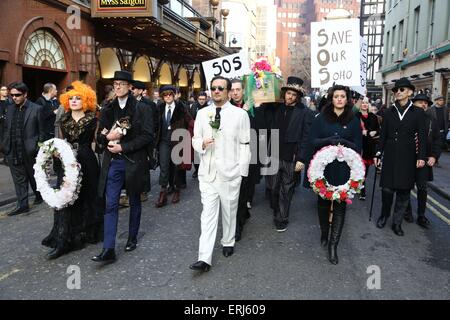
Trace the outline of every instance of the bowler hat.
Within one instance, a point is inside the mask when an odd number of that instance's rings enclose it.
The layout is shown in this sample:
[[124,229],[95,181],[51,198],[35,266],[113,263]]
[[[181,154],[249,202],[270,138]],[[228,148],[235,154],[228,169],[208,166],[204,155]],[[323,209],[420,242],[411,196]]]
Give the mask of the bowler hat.
[[287,84],[280,89],[283,90],[292,90],[297,92],[298,94],[303,95],[303,90],[302,86],[304,82],[302,79],[294,76],[290,76],[287,80]]
[[117,71],[115,72],[113,80],[121,80],[129,82],[130,84],[133,83],[133,79],[132,74],[128,71],[123,70],[121,71]]
[[166,86],[162,86],[159,90],[159,94],[161,94],[166,91],[172,91],[174,95],[176,92],[176,88],[174,86],[170,85],[164,85]]
[[133,87],[137,89],[144,90],[146,89],[146,87],[145,83],[144,83],[140,81],[134,81],[133,83]]
[[408,88],[412,90],[413,91],[415,91],[415,87],[407,78],[403,77],[396,81],[394,86],[393,89],[404,88]]
[[411,99],[412,102],[421,101],[426,101],[430,107],[433,104],[431,100],[428,96],[429,95],[427,95],[423,93],[419,93],[421,94],[417,94],[413,99]]

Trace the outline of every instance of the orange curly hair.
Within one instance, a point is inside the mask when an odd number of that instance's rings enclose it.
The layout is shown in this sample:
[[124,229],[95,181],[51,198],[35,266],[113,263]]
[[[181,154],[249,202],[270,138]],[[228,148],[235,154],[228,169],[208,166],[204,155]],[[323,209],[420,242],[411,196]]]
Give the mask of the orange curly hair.
[[95,112],[97,107],[97,99],[95,91],[89,86],[85,84],[80,81],[76,81],[72,83],[73,89],[60,96],[60,102],[64,107],[66,111],[70,111],[70,106],[69,101],[70,97],[76,96],[80,96],[82,100],[82,108],[84,112],[89,111]]

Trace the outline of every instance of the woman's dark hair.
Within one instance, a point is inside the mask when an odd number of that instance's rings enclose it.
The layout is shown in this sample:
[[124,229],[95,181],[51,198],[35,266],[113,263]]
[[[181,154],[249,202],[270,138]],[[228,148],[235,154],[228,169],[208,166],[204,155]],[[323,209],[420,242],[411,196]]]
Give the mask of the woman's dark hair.
[[[322,112],[327,120],[327,121],[332,122],[338,122],[342,125],[346,125],[352,120],[354,116],[353,109],[353,105],[351,100],[351,96],[349,87],[340,85],[335,85],[328,90],[327,104],[323,107]],[[346,91],[347,103],[344,108],[344,112],[338,117],[334,111],[333,100],[333,96],[335,91]]]

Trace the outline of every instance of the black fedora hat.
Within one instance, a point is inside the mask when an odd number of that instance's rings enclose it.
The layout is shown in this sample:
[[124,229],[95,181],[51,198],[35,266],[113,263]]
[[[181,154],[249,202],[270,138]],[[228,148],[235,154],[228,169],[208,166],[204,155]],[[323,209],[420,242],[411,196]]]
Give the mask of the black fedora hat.
[[394,86],[393,89],[398,89],[403,87],[404,88],[408,88],[412,90],[413,91],[415,91],[415,87],[407,78],[403,77],[396,81]]
[[283,90],[291,90],[295,91],[301,95],[303,95],[303,90],[302,86],[304,82],[301,78],[293,76],[289,76],[287,80],[287,84],[280,89]]
[[165,92],[167,91],[171,91],[175,96],[175,94],[177,91],[176,87],[175,87],[171,85],[166,85],[161,87],[160,86],[159,93],[160,95]]
[[142,81],[137,81],[139,80],[135,81],[134,81],[132,85],[133,85],[133,87],[137,89],[143,90],[147,89],[146,88],[145,82],[144,84]]
[[412,102],[421,101],[426,101],[430,107],[433,103],[429,97],[427,97],[429,96],[423,93],[419,93],[421,94],[417,94],[413,99],[411,99]]
[[115,72],[113,80],[121,80],[129,82],[131,85],[133,82],[133,77],[131,73],[131,72],[123,70],[119,71],[117,71]]

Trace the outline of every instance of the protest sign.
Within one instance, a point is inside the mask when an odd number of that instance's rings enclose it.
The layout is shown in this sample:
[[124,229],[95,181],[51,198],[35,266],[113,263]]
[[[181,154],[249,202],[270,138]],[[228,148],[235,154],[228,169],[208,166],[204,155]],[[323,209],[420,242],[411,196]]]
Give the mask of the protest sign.
[[232,79],[233,78],[241,77],[251,72],[248,62],[247,56],[242,51],[238,53],[211,60],[202,63],[203,69],[205,76],[207,86],[209,87],[212,79],[217,76],[221,76]]

